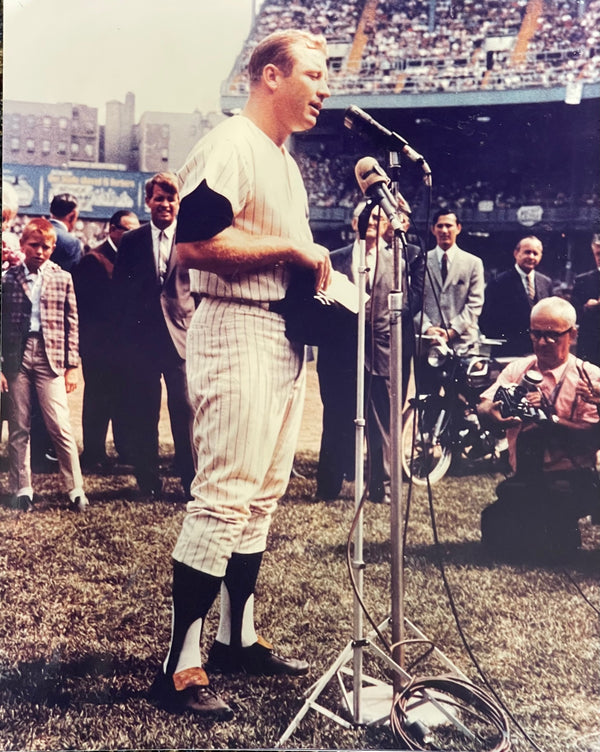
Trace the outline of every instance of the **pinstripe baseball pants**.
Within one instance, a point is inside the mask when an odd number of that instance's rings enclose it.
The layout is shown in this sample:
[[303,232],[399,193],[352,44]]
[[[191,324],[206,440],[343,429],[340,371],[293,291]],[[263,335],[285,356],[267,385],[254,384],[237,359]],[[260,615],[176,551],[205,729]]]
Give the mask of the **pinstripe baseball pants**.
[[257,306],[214,298],[203,298],[195,314],[187,338],[187,374],[190,399],[194,413],[193,438],[198,457],[196,475],[192,485],[192,496],[173,555],[175,559],[193,568],[218,577],[224,576],[231,553],[250,554],[264,551],[272,515],[288,484],[301,421],[305,387],[303,347],[294,345],[286,338],[283,317]]

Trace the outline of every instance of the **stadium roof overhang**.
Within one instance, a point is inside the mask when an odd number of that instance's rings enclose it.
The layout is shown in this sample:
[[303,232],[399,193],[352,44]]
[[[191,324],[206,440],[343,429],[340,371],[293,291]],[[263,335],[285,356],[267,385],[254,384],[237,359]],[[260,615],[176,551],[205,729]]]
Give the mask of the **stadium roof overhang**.
[[[566,86],[549,88],[534,88],[484,91],[484,90],[457,92],[406,94],[379,94],[371,92],[331,96],[325,103],[325,109],[342,110],[353,104],[364,109],[413,109],[526,104],[569,101],[569,93]],[[220,99],[223,113],[232,114],[242,109],[247,96],[223,94]],[[582,100],[600,98],[600,83],[583,84],[580,95]]]

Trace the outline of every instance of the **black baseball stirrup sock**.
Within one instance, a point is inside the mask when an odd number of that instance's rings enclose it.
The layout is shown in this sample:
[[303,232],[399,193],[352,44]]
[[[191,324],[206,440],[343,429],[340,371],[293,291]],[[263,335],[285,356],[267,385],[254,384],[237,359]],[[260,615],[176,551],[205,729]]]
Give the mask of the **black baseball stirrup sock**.
[[232,647],[241,647],[241,642],[244,610],[249,597],[253,594],[262,560],[263,552],[251,554],[241,554],[233,553],[228,563],[224,581],[230,598],[231,621],[230,643]]
[[167,665],[165,674],[170,675],[174,673],[184,642],[189,627],[198,619],[204,619],[215,599],[220,589],[222,579],[194,569],[173,559],[173,581],[172,585],[173,625],[172,636]]

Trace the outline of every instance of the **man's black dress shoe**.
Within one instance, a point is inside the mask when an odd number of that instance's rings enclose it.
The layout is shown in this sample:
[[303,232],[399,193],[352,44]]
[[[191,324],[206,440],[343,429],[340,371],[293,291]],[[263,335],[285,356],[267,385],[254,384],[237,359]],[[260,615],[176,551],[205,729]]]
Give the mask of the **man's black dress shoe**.
[[206,684],[189,686],[179,691],[175,689],[172,678],[166,676],[161,668],[158,673],[149,691],[149,698],[159,706],[171,713],[179,713],[190,712],[202,719],[214,721],[226,721],[232,719],[234,715],[233,710],[210,688],[206,674],[203,669],[195,669],[201,677],[201,681],[206,681]]
[[10,504],[11,508],[19,510],[24,512],[28,512],[32,510],[33,505],[32,500],[29,496],[25,495],[16,496],[16,495],[11,498]]
[[274,653],[272,647],[260,637],[257,642],[248,647],[236,648],[215,641],[210,649],[206,666],[209,671],[217,671],[223,673],[235,673],[244,672],[255,675],[284,675],[297,676],[306,674],[309,667],[307,661],[285,658]]

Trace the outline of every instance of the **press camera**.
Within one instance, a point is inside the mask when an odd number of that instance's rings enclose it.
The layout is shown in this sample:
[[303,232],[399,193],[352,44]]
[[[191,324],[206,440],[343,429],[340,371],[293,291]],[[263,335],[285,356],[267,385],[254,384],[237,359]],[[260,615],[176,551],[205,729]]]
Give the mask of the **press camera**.
[[526,396],[528,392],[537,391],[542,381],[542,375],[534,370],[528,370],[518,384],[511,384],[505,387],[500,386],[495,393],[494,401],[500,403],[499,408],[502,418],[513,417],[518,417],[524,420],[538,422],[548,420],[548,415],[543,409],[530,403]]

